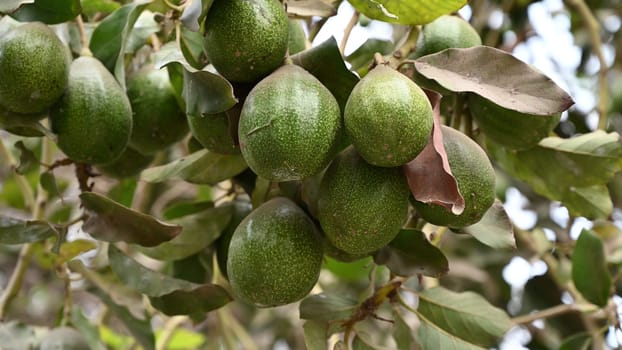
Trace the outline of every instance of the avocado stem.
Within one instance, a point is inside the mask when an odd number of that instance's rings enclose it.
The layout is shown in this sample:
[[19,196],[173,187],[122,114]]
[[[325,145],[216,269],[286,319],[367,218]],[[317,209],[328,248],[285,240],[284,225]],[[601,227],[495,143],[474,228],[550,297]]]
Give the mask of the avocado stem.
[[353,29],[356,25],[358,23],[359,17],[360,15],[358,11],[355,11],[352,16],[345,29],[344,30],[344,35],[341,41],[340,46],[339,48],[342,55],[343,56],[345,56],[345,49],[351,33]]

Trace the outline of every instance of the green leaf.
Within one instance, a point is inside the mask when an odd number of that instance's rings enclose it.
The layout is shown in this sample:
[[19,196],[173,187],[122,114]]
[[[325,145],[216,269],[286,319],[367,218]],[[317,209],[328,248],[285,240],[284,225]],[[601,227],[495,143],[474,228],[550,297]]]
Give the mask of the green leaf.
[[207,312],[220,308],[233,300],[233,299],[223,287],[213,284],[198,285],[195,289],[189,290],[178,290],[166,295],[159,297],[149,297],[153,306],[168,316],[181,315],[187,315],[196,320],[200,320],[205,318]]
[[58,265],[62,264],[74,258],[83,253],[97,248],[97,244],[91,240],[81,239],[77,239],[77,240],[61,243],[58,256],[55,262],[57,266]]
[[22,175],[26,173],[28,169],[35,165],[39,164],[39,161],[34,152],[27,148],[23,142],[24,141],[19,141],[15,143],[15,148],[20,152],[19,159],[19,163],[15,169],[15,172]]
[[347,320],[352,316],[352,312],[357,309],[358,303],[354,300],[344,297],[332,294],[321,293],[321,294],[312,295],[302,300],[299,307],[300,315],[301,319],[321,321]]
[[484,244],[492,248],[502,249],[505,248],[516,248],[516,243],[512,223],[502,204],[499,200],[495,200],[494,204],[488,210],[483,217],[478,223],[460,229],[460,232],[466,233],[471,235]]
[[0,12],[3,13],[8,13],[12,12],[17,9],[21,6],[25,4],[30,4],[34,2],[34,0],[4,0],[0,2]]
[[164,209],[163,216],[166,220],[170,220],[197,213],[205,210],[214,207],[213,201],[209,200],[208,201],[190,202],[183,202],[174,204]]
[[181,27],[181,31],[180,44],[182,53],[187,62],[194,68],[199,70],[204,67],[207,63],[207,59],[204,53],[203,46],[203,37],[201,33],[189,30],[185,27]]
[[356,334],[353,340],[352,345],[352,350],[389,350],[389,348],[377,345],[373,341],[372,336],[366,332],[363,332],[357,329]]
[[92,287],[87,290],[96,296],[106,304],[108,308],[125,326],[139,344],[146,350],[155,350],[155,337],[151,328],[150,318],[146,317],[142,320],[137,319],[129,312],[127,308],[118,304],[104,291],[96,287]]
[[507,109],[529,114],[540,115],[552,115],[566,110],[574,103],[571,97],[549,78],[539,71],[508,53],[498,49],[486,46],[479,46],[471,48],[457,49],[448,49],[435,54],[425,56],[415,60],[415,69],[426,78],[435,80],[444,88],[454,92],[471,92],[479,95]]
[[303,325],[305,346],[306,346],[307,350],[324,350],[327,348],[328,326],[327,322],[322,321],[310,320],[306,320]]
[[362,76],[367,73],[369,66],[373,60],[375,52],[384,55],[390,54],[395,45],[390,41],[373,38],[368,40],[353,52],[344,58],[351,64],[351,68]]
[[83,313],[80,307],[73,305],[71,312],[71,322],[79,331],[85,338],[90,348],[94,350],[106,350],[106,348],[102,345],[97,326],[93,325],[89,320]]
[[[53,133],[42,125],[40,121],[41,119],[45,118],[45,115],[19,115],[15,113],[7,111],[0,107],[0,129],[3,129],[15,135],[27,137],[35,137],[48,136],[53,138],[55,137]],[[7,22],[4,20],[11,17],[5,16],[0,22],[0,37],[3,35],[2,24]]]
[[579,292],[589,301],[597,305],[602,307],[606,306],[610,295],[612,282],[611,277],[607,268],[606,256],[603,241],[592,230],[583,230],[579,236],[576,242],[572,257],[572,279]]
[[184,10],[180,18],[183,25],[190,30],[194,32],[198,32],[202,21],[214,0],[193,0]]
[[42,188],[51,195],[54,196],[61,196],[61,194],[57,185],[55,175],[51,172],[47,171],[43,173],[41,173],[40,177],[39,182]]
[[230,221],[233,213],[233,205],[225,205],[208,209],[198,213],[186,216],[170,222],[176,224],[182,227],[182,233],[171,240],[154,247],[140,249],[141,252],[155,259],[164,260],[179,260],[192,255],[202,250],[217,239]]
[[330,17],[336,14],[337,12],[336,8],[328,3],[324,1],[320,0],[295,0],[287,2],[287,13],[295,16],[304,17],[310,17],[314,16],[325,17]]
[[378,264],[385,265],[395,274],[401,276],[410,276],[420,274],[428,276],[437,277],[446,274],[449,269],[448,261],[440,249],[430,243],[423,232],[416,230],[404,229],[385,247],[379,250],[374,256],[374,261]]
[[342,111],[352,90],[359,80],[358,77],[347,68],[343,60],[334,36],[319,45],[290,57],[295,64],[304,68],[313,75],[329,89],[336,99]]
[[366,16],[370,18],[392,23],[414,25],[425,24],[431,22],[438,17],[445,14],[449,14],[458,10],[468,3],[466,0],[403,0],[399,1],[383,0],[348,0],[349,3],[357,10]]
[[35,220],[30,221],[22,220],[2,215],[0,215],[0,244],[15,244],[30,243],[42,241],[53,236],[57,236],[59,234],[54,227],[48,222]]
[[48,24],[57,24],[72,20],[80,14],[82,9],[81,8],[80,0],[35,0],[34,3],[27,3],[20,7],[19,10],[12,14],[12,16],[20,21],[25,22],[39,21]]
[[453,349],[489,347],[495,346],[500,338],[514,325],[505,312],[491,305],[481,296],[472,292],[456,293],[441,287],[436,287],[422,291],[419,295],[419,303],[417,311],[421,324],[417,332],[417,340],[424,349]]
[[115,76],[120,85],[125,89],[125,59],[124,55],[129,36],[136,21],[141,13],[152,0],[138,0],[123,6],[108,16],[97,25],[92,34],[89,47],[94,56],[100,60]]
[[80,195],[81,203],[88,215],[88,217],[82,226],[82,229],[97,239],[110,242],[124,241],[124,242],[137,244],[148,247],[155,246],[163,242],[169,241],[180,233],[181,227],[177,225],[172,225],[163,223],[148,215],[132,210],[117,203],[103,196],[90,192],[85,192]]
[[147,39],[153,34],[158,32],[161,28],[154,18],[155,14],[151,11],[145,10],[138,17],[127,39],[127,42],[123,51],[127,54],[135,53],[139,49],[147,43]]
[[246,163],[241,155],[225,155],[212,152],[204,149],[164,165],[146,169],[141,174],[141,179],[150,182],[161,182],[169,180],[183,180],[190,183],[215,185],[220,182],[228,179],[244,171],[247,167]]
[[566,139],[551,137],[543,139],[536,147],[522,151],[512,151],[489,142],[488,148],[492,156],[501,167],[510,174],[528,183],[536,192],[553,200],[561,201],[569,210],[572,216],[585,216],[589,218],[597,218],[606,217],[611,213],[612,205],[605,186],[622,167],[622,143],[618,133],[607,133],[601,130]]
[[413,332],[409,326],[406,322],[401,314],[398,310],[394,309],[392,314],[394,322],[393,327],[393,337],[399,349],[413,349],[415,345],[415,341],[413,336]]
[[564,340],[558,349],[559,350],[588,350],[592,341],[592,337],[589,332],[582,332],[573,335],[565,339]]

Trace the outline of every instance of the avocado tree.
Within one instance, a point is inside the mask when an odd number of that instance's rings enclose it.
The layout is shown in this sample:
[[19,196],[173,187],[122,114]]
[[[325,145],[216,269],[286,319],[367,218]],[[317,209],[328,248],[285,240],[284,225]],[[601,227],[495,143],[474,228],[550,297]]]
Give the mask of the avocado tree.
[[[0,349],[478,349],[489,348],[600,349],[622,345],[620,322],[622,259],[622,143],[618,130],[622,128],[622,66],[620,62],[622,8],[617,0],[518,1],[414,0],[6,0],[0,6]],[[558,28],[559,39],[576,59],[570,64],[546,56],[544,41]],[[327,40],[318,39],[337,23],[338,10],[354,13]],[[373,35],[356,49],[351,45],[357,29]]]

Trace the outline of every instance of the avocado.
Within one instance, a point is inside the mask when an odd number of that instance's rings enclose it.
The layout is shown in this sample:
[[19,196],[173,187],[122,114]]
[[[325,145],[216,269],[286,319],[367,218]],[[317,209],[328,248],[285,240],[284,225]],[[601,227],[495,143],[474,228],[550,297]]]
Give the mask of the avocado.
[[181,139],[187,134],[189,129],[185,114],[179,107],[166,69],[157,69],[149,66],[142,69],[128,79],[127,88],[127,93],[133,113],[133,124],[130,145],[136,150],[144,154],[152,154],[165,149]]
[[71,57],[68,49],[48,26],[39,22],[32,22],[18,26],[0,38],[0,92],[0,104],[8,110],[17,113],[34,114],[46,111],[60,98],[67,86]]
[[384,65],[379,65],[371,71],[357,83],[347,101],[344,113],[344,122],[346,133],[361,156],[369,163],[376,166],[391,167],[402,165],[412,160],[424,149],[427,144],[431,133],[433,121],[433,113],[431,105],[423,90],[407,77],[393,69]]
[[221,75],[232,82],[255,82],[268,75],[282,63],[286,53],[288,42],[288,27],[287,16],[282,4],[277,0],[215,0],[207,13],[205,20],[204,46],[206,54],[210,62]]
[[229,280],[234,296],[258,307],[270,307],[288,304],[299,300],[306,296],[317,282],[321,268],[323,256],[322,246],[313,222],[302,209],[289,199],[282,197],[276,197],[261,205],[244,218],[234,232],[229,247],[227,265]]
[[303,68],[293,65],[285,65],[260,82],[251,90],[244,103],[239,121],[238,134],[241,151],[250,168],[259,176],[274,181],[300,180],[315,175],[324,169],[337,152],[342,132],[342,124],[339,105],[328,89]]
[[303,26],[302,20],[298,19],[294,19],[290,18],[288,21],[288,31],[289,35],[288,40],[288,49],[289,55],[293,55],[300,52],[305,50],[307,46],[307,40],[305,32]]
[[481,38],[477,32],[468,22],[457,16],[443,15],[436,19],[432,22],[425,25],[419,36],[415,51],[410,57],[416,58],[431,54],[436,53],[449,48],[467,48],[482,45]]
[[57,104],[51,109],[50,118],[52,131],[57,134],[57,146],[74,162],[93,164],[97,165],[110,163],[119,158],[128,144],[132,129],[132,113],[129,101],[124,91],[109,71],[96,58],[84,56],[73,61],[70,68],[68,88]]
[[237,129],[232,131],[229,122],[229,118],[227,113],[197,115],[188,115],[188,121],[192,135],[205,148],[216,153],[227,154],[239,154],[240,150],[232,134],[233,133],[237,134]]
[[428,204],[417,201],[413,202],[415,208],[420,216],[431,224],[459,228],[477,223],[492,205],[495,197],[495,174],[494,169],[486,153],[477,143],[461,132],[446,126],[442,126],[443,143],[446,151],[451,171],[458,184],[458,188],[465,201],[465,209],[461,214],[457,215],[440,205]]
[[65,327],[60,327],[52,330],[45,334],[42,338],[39,346],[39,350],[89,350],[90,347],[83,335],[80,332],[73,328]]
[[468,97],[468,105],[471,112],[476,121],[479,128],[485,135],[489,139],[499,144],[512,149],[521,150],[531,148],[538,144],[539,141],[548,136],[558,123],[561,117],[559,113],[551,115],[534,115],[506,109],[479,95],[470,93]]
[[145,155],[135,150],[131,146],[127,146],[121,156],[111,163],[104,165],[97,166],[98,171],[107,176],[119,179],[130,177],[137,175],[143,170],[148,167],[155,157],[154,155]]
[[318,218],[321,226],[327,237],[335,247],[349,254],[358,256],[371,253],[385,246],[398,234],[407,217],[409,191],[406,180],[399,167],[378,167],[368,164],[351,145],[336,157],[328,168],[321,182],[318,198]]

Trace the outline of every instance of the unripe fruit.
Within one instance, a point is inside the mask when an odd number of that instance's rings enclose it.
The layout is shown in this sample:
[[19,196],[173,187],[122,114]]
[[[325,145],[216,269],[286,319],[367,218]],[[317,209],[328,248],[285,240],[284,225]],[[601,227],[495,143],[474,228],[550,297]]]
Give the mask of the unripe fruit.
[[258,307],[268,307],[288,304],[299,300],[306,296],[317,282],[322,264],[323,252],[314,223],[293,201],[283,197],[277,197],[261,205],[247,216],[235,230],[229,246],[227,268],[230,285],[235,296]]
[[185,114],[179,107],[166,69],[155,69],[150,67],[141,70],[127,80],[127,93],[133,112],[133,125],[130,145],[136,150],[144,154],[152,154],[165,149],[181,139],[187,134],[189,129]]
[[209,10],[205,20],[205,39],[204,43],[206,54],[209,60],[220,74],[227,79],[234,82],[256,82],[276,69],[284,59],[288,43],[288,27],[287,16],[281,3],[277,0],[215,0]]
[[302,20],[298,19],[288,19],[288,31],[289,35],[288,44],[288,49],[289,55],[293,55],[306,49],[307,41],[305,32],[302,24]]
[[449,48],[467,48],[482,45],[481,39],[478,33],[468,22],[457,16],[444,15],[429,23],[424,26],[420,34],[415,51],[411,58],[416,58],[430,54],[436,53]]
[[274,181],[299,180],[317,174],[326,167],[335,154],[340,141],[341,129],[341,117],[338,103],[328,89],[303,68],[293,65],[287,65],[280,68],[255,86],[248,95],[243,106],[239,122],[238,133],[241,151],[250,168],[259,176]]
[[216,153],[227,154],[239,154],[240,150],[233,137],[233,133],[237,134],[237,130],[231,130],[228,114],[224,113],[197,115],[188,115],[188,120],[191,132],[195,139],[205,148]]
[[129,141],[132,128],[132,113],[129,101],[124,91],[111,74],[100,61],[92,57],[80,57],[71,64],[68,87],[65,93],[57,104],[51,110],[50,119],[53,132],[57,134],[57,143],[59,148],[71,159],[77,162],[92,164],[105,164],[110,163],[117,159],[125,149]]
[[61,96],[66,89],[71,59],[69,51],[49,27],[39,22],[33,22],[18,26],[0,38],[0,91],[0,105],[13,112],[29,114],[43,112],[50,108]]
[[460,215],[456,215],[440,205],[426,204],[417,201],[413,203],[419,215],[424,219],[432,224],[459,228],[477,223],[492,205],[495,197],[495,172],[486,153],[478,144],[462,133],[450,127],[442,126],[443,141],[452,173],[458,184],[459,190],[465,201],[465,209]]
[[348,136],[361,156],[369,163],[376,166],[392,167],[402,165],[414,159],[423,149],[427,143],[432,129],[433,119],[433,112],[429,101],[422,89],[404,75],[384,65],[380,65],[368,73],[354,88],[346,104],[344,115],[344,125]]
[[318,219],[327,237],[335,247],[349,254],[358,255],[371,253],[381,248],[390,242],[399,232],[407,217],[409,190],[405,179],[400,168],[390,168],[371,166],[356,151],[353,147],[349,147],[338,155],[328,168],[321,182],[318,199]]

